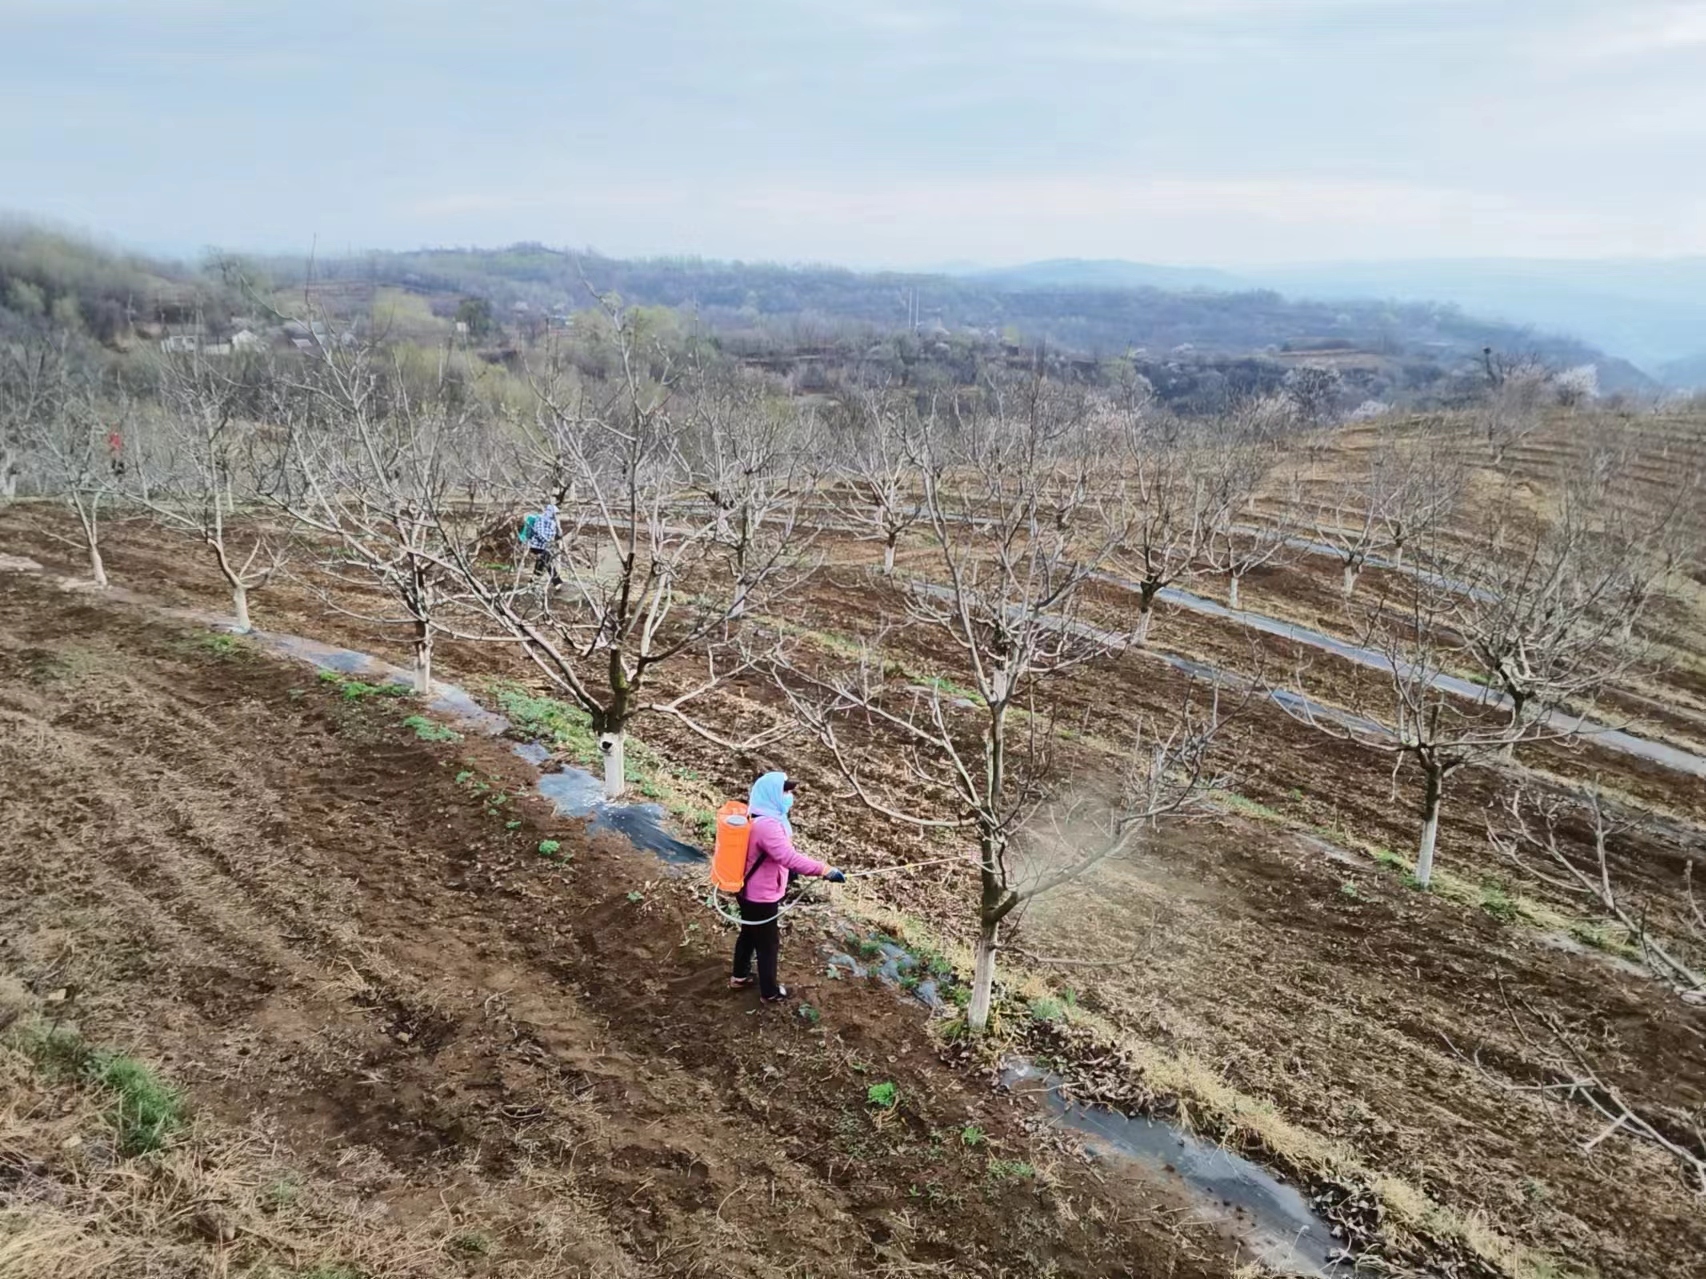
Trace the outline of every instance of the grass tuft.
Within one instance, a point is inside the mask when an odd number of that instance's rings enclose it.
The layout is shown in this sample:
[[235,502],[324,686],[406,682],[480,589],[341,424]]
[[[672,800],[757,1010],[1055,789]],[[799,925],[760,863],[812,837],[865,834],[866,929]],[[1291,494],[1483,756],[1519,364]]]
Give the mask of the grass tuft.
[[892,1109],[898,1104],[899,1096],[898,1086],[890,1080],[871,1085],[867,1090],[867,1104],[882,1109]]
[[156,1152],[187,1125],[187,1104],[181,1091],[165,1082],[152,1068],[130,1055],[91,1047],[79,1034],[63,1027],[37,1025],[26,1029],[19,1037],[20,1044],[42,1073],[50,1079],[75,1079],[95,1086],[112,1095],[115,1102],[109,1118],[117,1134],[119,1150],[128,1157]]
[[334,687],[344,701],[357,702],[374,698],[407,696],[410,691],[406,685],[391,683],[379,685],[373,684],[329,670],[321,671],[318,678],[321,682]]
[[483,1232],[475,1230],[461,1233],[452,1237],[449,1244],[453,1250],[470,1255],[485,1256],[492,1252],[494,1245],[492,1238]]
[[1059,1020],[1065,1015],[1065,1010],[1061,1002],[1051,997],[1041,997],[1030,1001],[1028,1007],[1029,1014],[1035,1020],[1047,1023]]
[[187,1121],[186,1103],[182,1093],[164,1081],[147,1065],[127,1055],[101,1051],[91,1054],[86,1070],[90,1080],[116,1094],[115,1125],[119,1134],[121,1152],[129,1156],[153,1153],[184,1128]]
[[418,740],[433,742],[461,741],[461,734],[422,715],[417,714],[406,717],[402,722],[403,727],[413,730]]

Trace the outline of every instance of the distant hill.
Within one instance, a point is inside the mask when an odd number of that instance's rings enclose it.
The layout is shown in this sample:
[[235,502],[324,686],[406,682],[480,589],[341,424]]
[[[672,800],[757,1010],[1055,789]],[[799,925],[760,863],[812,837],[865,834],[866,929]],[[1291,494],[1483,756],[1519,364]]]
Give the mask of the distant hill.
[[1654,371],[1701,350],[1706,334],[1706,257],[1659,260],[1532,260],[1510,259],[1344,262],[1241,268],[1235,272],[1193,267],[1168,267],[1114,260],[1052,260],[979,273],[976,278],[1012,283],[1115,287],[1147,284],[1168,288],[1206,288],[1235,292],[1269,288],[1296,298],[1450,302],[1487,319],[1573,337]]
[[91,244],[75,236],[15,219],[0,219],[0,321],[49,319],[62,325],[73,322],[103,342],[115,340],[137,323],[167,322],[193,318],[199,311],[220,306],[219,290],[186,266]]
[[1654,370],[1666,386],[1681,390],[1706,390],[1706,351],[1691,356],[1667,362]]
[[1261,286],[1216,269],[1157,265],[1114,260],[1055,259],[1013,267],[954,273],[998,287],[1071,289],[1148,288],[1177,291],[1208,290],[1223,292],[1248,292]]
[[[1114,262],[1064,260],[965,275],[851,271],[834,267],[710,261],[688,258],[620,259],[523,243],[497,249],[436,249],[317,259],[312,267],[314,297],[383,300],[389,320],[424,334],[447,330],[462,298],[490,301],[499,322],[527,319],[525,327],[592,305],[592,293],[615,292],[631,303],[689,310],[709,329],[773,349],[913,329],[926,341],[959,336],[1013,347],[1043,342],[1085,359],[1134,354],[1151,367],[1172,360],[1261,358],[1278,367],[1310,357],[1385,369],[1371,384],[1398,389],[1436,387],[1441,376],[1472,376],[1483,348],[1538,354],[1558,365],[1595,364],[1605,391],[1655,389],[1642,371],[1582,341],[1468,313],[1453,304],[1430,301],[1309,300],[1248,286],[1225,272]],[[151,260],[22,223],[0,224],[0,321],[77,315],[81,327],[103,341],[120,342],[182,323],[221,333],[248,302],[222,270]],[[256,260],[251,278],[267,297],[301,297],[308,266],[299,259]],[[1685,360],[1666,373],[1692,383],[1698,375]]]
[[[322,280],[345,276],[418,291],[483,296],[503,313],[517,305],[557,313],[588,306],[589,290],[614,291],[630,302],[691,309],[718,332],[806,332],[854,326],[889,332],[916,321],[925,333],[969,332],[1024,342],[1044,341],[1088,355],[1116,355],[1139,349],[1152,359],[1185,348],[1195,353],[1244,354],[1304,350],[1358,350],[1456,368],[1478,358],[1483,347],[1540,354],[1561,365],[1596,363],[1605,390],[1647,390],[1655,384],[1638,369],[1581,341],[1539,333],[1527,327],[1474,318],[1453,305],[1426,302],[1290,300],[1274,290],[1210,291],[1204,282],[1187,290],[1117,282],[1091,286],[1081,281],[1109,272],[1111,264],[1046,263],[1008,273],[947,276],[688,259],[620,259],[520,243],[499,250],[441,249],[317,261],[315,271]],[[1170,269],[1120,265],[1127,280]],[[284,282],[293,264],[267,263],[272,277]],[[1217,273],[1188,271],[1183,278],[1205,282]]]
[[1706,257],[1663,260],[1477,260],[1323,265],[1250,272],[1256,278],[1282,290],[1325,297],[1386,296],[1450,301],[1483,315],[1572,335],[1647,367],[1699,352],[1706,337]]

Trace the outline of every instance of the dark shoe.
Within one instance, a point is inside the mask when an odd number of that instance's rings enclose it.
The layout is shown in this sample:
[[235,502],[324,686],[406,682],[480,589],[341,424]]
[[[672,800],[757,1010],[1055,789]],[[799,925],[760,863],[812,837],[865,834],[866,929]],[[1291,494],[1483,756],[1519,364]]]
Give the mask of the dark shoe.
[[771,996],[764,996],[761,1002],[770,1003],[779,1003],[784,1002],[790,998],[790,994],[788,990],[785,986],[779,986],[776,994]]
[[731,977],[729,983],[730,988],[738,990],[750,988],[753,984],[754,980],[751,976],[746,977]]

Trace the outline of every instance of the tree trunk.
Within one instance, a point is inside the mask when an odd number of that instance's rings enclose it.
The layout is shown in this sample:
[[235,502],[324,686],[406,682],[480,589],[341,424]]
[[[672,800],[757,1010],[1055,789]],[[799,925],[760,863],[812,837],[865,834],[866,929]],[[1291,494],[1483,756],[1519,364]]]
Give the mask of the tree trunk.
[[975,949],[971,998],[967,1013],[967,1027],[974,1034],[980,1034],[987,1028],[991,1007],[996,961],[998,924],[986,924],[981,925],[979,938]]
[[887,576],[893,576],[896,548],[896,537],[891,534],[885,544],[883,573]]
[[432,688],[432,659],[433,639],[430,624],[417,619],[414,646],[414,692],[422,696],[430,695]]
[[1514,761],[1517,742],[1523,735],[1523,715],[1527,699],[1526,693],[1519,695],[1507,687],[1505,693],[1512,701],[1507,723],[1508,738],[1501,746],[1498,753],[1500,759],[1506,762]]
[[233,611],[237,632],[246,633],[252,630],[252,626],[248,609],[246,586],[237,583],[231,587]]
[[1401,541],[1394,544],[1390,563],[1395,567],[1402,567],[1404,550],[1404,545]]
[[1414,875],[1418,886],[1425,889],[1430,885],[1436,846],[1443,789],[1443,772],[1435,766],[1423,765],[1426,769],[1423,822]]
[[1139,613],[1134,633],[1134,641],[1137,646],[1142,647],[1147,645],[1153,616],[1153,598],[1147,594],[1140,597]]
[[1240,611],[1240,590],[1241,578],[1237,573],[1229,576],[1227,597],[1229,610]]
[[625,729],[601,735],[600,744],[604,759],[603,777],[604,795],[607,800],[619,799],[624,794],[626,786],[625,769]]
[[1352,564],[1346,564],[1343,570],[1342,591],[1343,597],[1350,598],[1353,594],[1360,572],[1360,567]]
[[97,543],[91,539],[88,545],[93,584],[96,588],[105,589],[109,586],[109,581],[104,567],[104,563]]

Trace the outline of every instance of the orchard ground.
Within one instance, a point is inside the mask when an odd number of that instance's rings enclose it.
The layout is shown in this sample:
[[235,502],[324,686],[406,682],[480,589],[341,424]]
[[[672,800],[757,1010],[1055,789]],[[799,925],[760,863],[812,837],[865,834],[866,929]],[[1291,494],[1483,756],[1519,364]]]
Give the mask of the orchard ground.
[[[996,1050],[969,1052],[884,988],[824,979],[812,924],[795,928],[785,953],[811,1018],[760,1009],[722,988],[725,935],[682,884],[641,853],[551,816],[504,742],[422,740],[399,699],[345,695],[296,666],[124,602],[57,588],[51,573],[0,576],[0,704],[7,722],[4,778],[7,969],[28,988],[26,1023],[73,1025],[89,1043],[125,1048],[188,1092],[199,1125],[185,1142],[256,1138],[210,1198],[235,1226],[209,1244],[186,1216],[157,1226],[191,1266],[268,1257],[285,1272],[590,1274],[791,1273],[1228,1273],[1237,1245],[1183,1219],[1164,1187],[1082,1164],[1030,1109],[991,1090]],[[1385,1253],[1398,1267],[1456,1264],[1459,1273],[1673,1275],[1706,1250],[1706,1213],[1676,1159],[1620,1133],[1582,1149],[1606,1124],[1590,1107],[1535,1089],[1560,1077],[1560,1026],[1606,1083],[1685,1142],[1706,1105],[1706,1016],[1642,970],[1627,940],[1549,883],[1498,858],[1485,838],[1487,812],[1515,775],[1541,790],[1590,777],[1659,824],[1614,846],[1613,871],[1659,931],[1684,929],[1683,869],[1701,858],[1706,787],[1591,743],[1524,749],[1513,770],[1469,770],[1452,780],[1435,892],[1408,888],[1402,866],[1415,834],[1413,783],[1381,757],[1325,738],[1253,699],[1227,735],[1239,765],[1235,796],[1032,908],[1004,956],[999,1046],[1049,1054],[1085,1095],[1177,1116],[1307,1182],[1369,1191]],[[1135,652],[1077,674],[1065,690],[1078,773],[1105,777],[1137,717],[1177,702],[1185,678],[1152,654]],[[783,748],[802,784],[805,845],[848,866],[896,865],[953,851],[843,799],[829,760],[799,740]],[[871,545],[829,542],[826,565],[787,612],[786,635],[828,660],[898,612]],[[687,832],[770,760],[728,756],[665,720],[638,721],[643,786],[676,809]],[[972,880],[931,869],[836,893],[842,908],[964,963]],[[105,554],[114,583],[162,605],[220,610],[224,592],[196,547],[138,521],[113,524]],[[1640,725],[1686,748],[1701,741],[1699,600],[1681,598],[1660,615],[1680,661],[1624,693],[1652,708]],[[334,615],[297,582],[255,594],[257,624],[406,661],[405,635]],[[1249,674],[1297,658],[1237,625],[1162,607],[1151,646]],[[1248,579],[1244,607],[1334,627],[1334,564],[1302,558]],[[444,643],[437,672],[495,700],[498,682],[538,687],[513,647]],[[69,571],[76,557],[44,535],[58,513],[24,505],[0,514],[0,549]],[[919,636],[899,631],[882,655],[918,681],[952,689],[964,675]],[[756,677],[714,695],[705,716],[728,726],[782,714],[779,695]],[[74,1217],[89,1172],[44,1147],[30,1176],[63,1187],[39,1218]],[[1317,687],[1352,705],[1372,673],[1317,657]],[[35,1122],[73,1099],[45,1093],[39,1108],[9,1117],[22,1149]],[[897,1084],[895,1112],[867,1103],[870,1084]],[[289,1205],[262,1200],[280,1178],[304,1188]],[[899,561],[928,569],[915,541]]]

